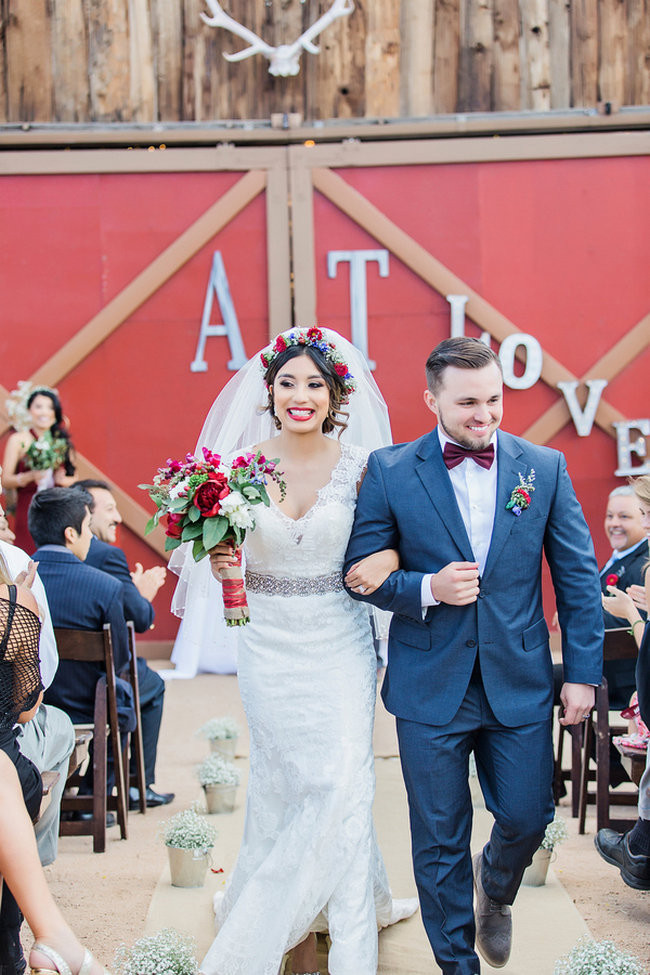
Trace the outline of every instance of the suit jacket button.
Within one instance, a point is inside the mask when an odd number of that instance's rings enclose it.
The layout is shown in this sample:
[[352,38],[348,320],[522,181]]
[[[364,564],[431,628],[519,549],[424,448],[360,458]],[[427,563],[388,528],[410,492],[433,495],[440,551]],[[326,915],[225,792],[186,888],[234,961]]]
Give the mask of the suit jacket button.
[[469,647],[475,647],[476,645],[476,641],[470,639],[466,641],[466,646]]

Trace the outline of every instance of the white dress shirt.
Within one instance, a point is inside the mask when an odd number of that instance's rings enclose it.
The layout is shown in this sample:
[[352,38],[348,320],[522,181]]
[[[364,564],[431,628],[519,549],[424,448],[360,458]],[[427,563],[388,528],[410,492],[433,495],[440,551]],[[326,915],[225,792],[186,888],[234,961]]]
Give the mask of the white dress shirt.
[[[490,545],[496,507],[497,475],[497,431],[489,441],[494,445],[495,451],[494,461],[488,470],[468,457],[452,468],[447,470],[475,560],[479,567],[479,575],[483,574]],[[421,598],[423,614],[429,606],[439,605],[431,591],[431,573],[423,577],[421,588]],[[438,423],[437,431],[442,451],[447,442],[453,443]]]
[[[41,627],[39,647],[41,679],[45,689],[51,685],[58,667],[59,659],[45,589],[37,573],[31,589],[39,608],[41,620]],[[12,578],[28,568],[30,558],[22,549],[0,540],[0,551],[4,558]]]

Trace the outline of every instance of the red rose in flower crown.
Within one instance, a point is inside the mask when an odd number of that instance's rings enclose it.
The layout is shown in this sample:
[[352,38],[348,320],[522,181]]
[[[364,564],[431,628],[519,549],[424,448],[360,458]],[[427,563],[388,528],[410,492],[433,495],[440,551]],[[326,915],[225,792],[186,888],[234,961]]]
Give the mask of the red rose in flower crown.
[[208,477],[208,480],[199,485],[194,496],[193,503],[199,510],[204,518],[208,518],[217,515],[221,507],[221,500],[231,492],[225,475],[217,472],[211,472]]
[[[326,340],[321,329],[315,326],[307,328],[294,328],[276,338],[273,344],[260,353],[260,362],[265,373],[279,354],[292,346],[311,346],[319,350],[332,366],[337,374],[342,380],[345,392],[348,396],[355,390],[356,386],[354,379],[341,355],[333,344]],[[346,398],[341,402],[347,402]]]

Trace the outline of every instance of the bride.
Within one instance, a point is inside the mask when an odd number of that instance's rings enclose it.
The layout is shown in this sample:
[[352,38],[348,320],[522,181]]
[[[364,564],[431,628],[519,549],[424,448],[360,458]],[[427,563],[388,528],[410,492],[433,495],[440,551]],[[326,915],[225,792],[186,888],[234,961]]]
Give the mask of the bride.
[[[277,975],[285,952],[293,947],[292,970],[300,974],[318,971],[314,931],[328,930],[331,940],[328,963],[330,975],[376,975],[378,959],[377,929],[415,912],[417,900],[393,901],[376,840],[371,810],[375,787],[372,739],[376,686],[376,659],[367,609],[344,592],[341,570],[369,448],[391,441],[386,407],[361,354],[335,331],[313,328],[288,330],[252,361],[226,387],[213,407],[198,443],[223,452],[249,446],[278,461],[287,486],[283,500],[275,483],[269,483],[270,508],[256,507],[256,527],[245,540],[246,582],[251,621],[240,633],[239,684],[250,730],[250,775],[244,835],[237,862],[217,911],[219,932],[201,965],[203,975]],[[353,567],[347,580],[352,586],[374,591],[397,566],[397,553],[386,550]],[[211,569],[216,576],[238,556],[223,543],[210,553]],[[181,574],[181,602],[194,570],[186,555]]]

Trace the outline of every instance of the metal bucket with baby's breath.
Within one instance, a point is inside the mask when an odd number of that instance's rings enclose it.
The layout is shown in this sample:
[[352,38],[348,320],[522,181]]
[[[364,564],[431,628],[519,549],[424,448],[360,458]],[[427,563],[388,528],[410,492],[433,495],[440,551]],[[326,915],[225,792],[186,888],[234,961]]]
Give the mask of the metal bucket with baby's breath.
[[198,777],[205,794],[208,813],[228,813],[234,810],[235,804],[236,790],[240,780],[240,772],[232,763],[227,761],[219,752],[212,752],[198,768]]
[[544,837],[540,846],[534,853],[531,864],[525,870],[522,880],[523,886],[541,886],[545,884],[550,863],[555,859],[555,847],[568,838],[568,831],[565,819],[558,813],[553,820],[547,825]]
[[214,717],[208,721],[195,733],[208,740],[211,752],[223,755],[226,759],[231,760],[235,757],[240,728],[235,719],[229,716]]
[[226,784],[218,784],[216,785],[204,786],[204,791],[206,800],[207,812],[211,814],[220,814],[233,812],[235,807],[237,786]]
[[533,887],[541,886],[546,883],[547,875],[552,856],[552,851],[540,847],[534,853],[531,864],[525,869],[522,881],[522,885]]
[[221,739],[210,739],[209,742],[211,752],[220,754],[225,758],[231,760],[235,757],[238,738],[223,738]]
[[205,879],[210,860],[210,854],[204,851],[179,848],[167,845],[170,866],[171,884],[176,887],[190,888],[201,887],[205,885]]
[[178,887],[199,887],[204,885],[206,872],[210,862],[210,852],[216,840],[217,831],[207,820],[193,809],[187,809],[178,813],[168,821],[161,824],[163,839],[167,847],[172,885]]

